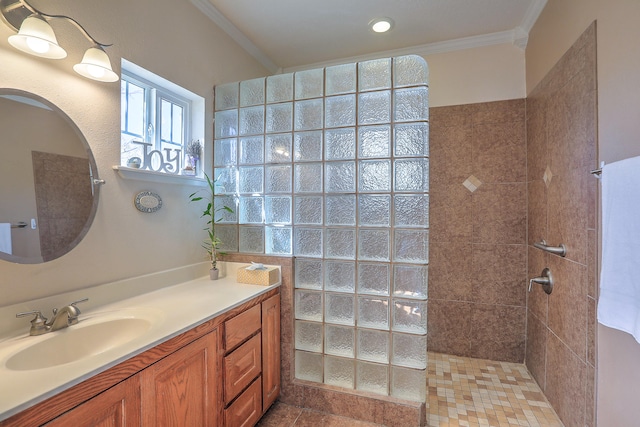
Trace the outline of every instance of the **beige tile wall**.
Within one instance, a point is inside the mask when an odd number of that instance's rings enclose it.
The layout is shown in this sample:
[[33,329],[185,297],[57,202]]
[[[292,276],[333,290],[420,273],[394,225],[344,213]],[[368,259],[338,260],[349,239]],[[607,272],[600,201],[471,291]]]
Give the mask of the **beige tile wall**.
[[[432,108],[430,118],[430,247],[428,326],[428,351],[511,362],[523,362],[525,353],[526,286],[527,276],[527,211],[525,99],[447,107]],[[466,188],[465,180],[473,182],[477,187]]]
[[[597,125],[596,52],[596,32],[594,23],[577,41],[527,98],[527,127],[528,149],[527,153],[528,217],[528,268],[530,277],[539,275],[543,267],[550,267],[556,282],[552,295],[546,295],[538,285],[528,296],[526,365],[566,426],[594,426],[595,360],[597,241],[596,224],[597,180],[588,172],[596,167]],[[565,258],[545,253],[531,245],[542,238],[554,245],[564,243],[567,247],[567,254]],[[551,171],[551,180],[546,184],[542,178],[547,170]]]

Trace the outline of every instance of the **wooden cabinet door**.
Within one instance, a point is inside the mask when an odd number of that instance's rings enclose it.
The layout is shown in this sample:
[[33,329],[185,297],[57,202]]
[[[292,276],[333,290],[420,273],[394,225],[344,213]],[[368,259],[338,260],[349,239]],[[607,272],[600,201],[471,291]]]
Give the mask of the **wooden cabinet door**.
[[266,412],[279,395],[281,381],[280,358],[280,295],[277,294],[262,303],[262,350],[263,370],[262,374],[263,386],[263,412]]
[[219,425],[218,414],[220,401],[218,387],[219,375],[217,356],[218,330],[216,329],[149,367],[141,372],[142,388],[142,418],[144,426],[180,427],[185,426],[215,426]]
[[70,426],[87,427],[139,427],[141,423],[141,411],[140,378],[138,374],[116,385],[46,424],[47,427],[66,427]]

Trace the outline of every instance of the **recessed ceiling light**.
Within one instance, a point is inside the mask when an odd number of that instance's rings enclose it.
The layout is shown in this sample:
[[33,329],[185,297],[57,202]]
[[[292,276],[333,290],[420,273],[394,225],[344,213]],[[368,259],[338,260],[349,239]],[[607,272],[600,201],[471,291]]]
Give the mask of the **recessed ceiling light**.
[[374,20],[369,23],[371,30],[377,33],[381,33],[388,32],[393,26],[393,20],[390,18],[379,18]]

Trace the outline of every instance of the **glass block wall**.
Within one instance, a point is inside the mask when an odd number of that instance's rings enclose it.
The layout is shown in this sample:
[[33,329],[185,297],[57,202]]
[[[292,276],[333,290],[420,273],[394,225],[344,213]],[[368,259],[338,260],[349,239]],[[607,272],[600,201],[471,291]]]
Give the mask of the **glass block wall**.
[[429,178],[428,147],[428,67],[420,56],[403,56],[341,65],[221,85],[215,88],[215,109],[214,173],[218,190],[217,205],[234,207],[234,214],[226,213],[217,229],[227,251],[295,256],[295,378],[419,401],[425,400],[427,355],[426,351]]

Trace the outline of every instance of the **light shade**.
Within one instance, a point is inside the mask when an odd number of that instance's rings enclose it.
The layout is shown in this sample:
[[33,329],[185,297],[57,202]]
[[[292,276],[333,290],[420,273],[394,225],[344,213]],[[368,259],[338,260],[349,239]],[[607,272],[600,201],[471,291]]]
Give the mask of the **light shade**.
[[81,63],[74,65],[73,69],[79,74],[90,79],[105,82],[114,82],[119,80],[119,77],[112,69],[108,55],[99,47],[90,47],[85,53]]
[[18,34],[13,35],[8,38],[9,43],[14,47],[26,53],[36,56],[51,59],[61,59],[67,56],[66,51],[58,45],[54,32],[50,25],[43,19],[35,15],[31,15],[24,20],[20,27]]

